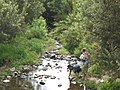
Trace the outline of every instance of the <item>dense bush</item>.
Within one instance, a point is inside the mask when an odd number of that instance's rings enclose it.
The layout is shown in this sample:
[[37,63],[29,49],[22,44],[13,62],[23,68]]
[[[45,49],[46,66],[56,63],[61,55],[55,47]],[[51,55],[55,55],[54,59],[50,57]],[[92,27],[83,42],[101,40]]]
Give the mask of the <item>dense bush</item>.
[[59,53],[60,54],[67,55],[70,53],[63,47],[59,50],[58,54]]
[[0,0],[0,35],[1,39],[0,37],[0,43],[6,42],[10,42],[10,40],[14,38],[16,35],[17,34],[20,32],[21,32],[21,26],[24,20],[24,16],[23,15],[19,13],[18,6],[16,2],[10,2],[6,3],[5,0]]
[[37,53],[36,53],[33,51],[30,52],[29,49],[22,45],[8,44],[5,45],[1,44],[0,47],[0,52],[1,50],[0,55],[0,59],[1,65],[3,61],[3,65],[7,63],[8,66],[15,66],[16,67],[20,65],[33,63],[35,59],[36,61],[37,59],[36,55],[37,57]]
[[97,88],[99,89],[97,90],[119,90],[120,88],[120,83],[118,82],[114,82],[116,81],[112,82],[104,82],[99,84]]
[[[46,22],[44,18],[40,17],[45,10],[42,3],[38,0],[34,1],[34,2],[31,0],[28,1],[24,0],[23,1],[17,0],[0,0],[0,38],[1,36],[0,41],[0,66],[5,66],[3,65],[19,67],[21,65],[34,63],[38,61],[38,58],[50,44],[53,44],[54,41],[47,36]],[[29,26],[28,24],[29,22]]]
[[53,40],[47,37],[47,33],[46,24],[45,20],[41,17],[39,19],[35,19],[32,24],[33,25],[31,25],[27,27],[26,28],[26,32],[16,35],[16,36],[13,43],[5,44],[0,44],[0,61],[1,65],[3,61],[4,64],[5,62],[8,63],[9,66],[13,66],[17,67],[21,65],[30,64],[35,63],[39,61],[38,58],[44,51],[45,53],[46,48],[51,44],[53,45]]
[[25,31],[25,27],[23,27],[27,25],[25,24],[31,24],[34,19],[38,19],[42,14],[45,10],[44,6],[43,8],[43,3],[42,3],[38,0],[34,1],[30,0],[29,1],[23,0],[0,0],[0,23],[1,21],[0,26],[0,43],[8,42],[12,42],[10,41],[13,40],[18,33],[23,32]]
[[75,47],[74,54],[78,57],[79,57],[81,53],[82,48],[86,48],[88,50],[86,51],[90,53],[91,48],[92,48],[90,44],[89,44],[84,41],[80,41],[79,45],[76,49]]
[[[38,19],[41,15],[42,17],[43,12],[45,11],[45,7],[43,7],[43,2],[42,4],[40,0],[33,0],[35,1],[31,0],[25,1],[27,0],[23,1],[28,4],[27,5],[26,11],[27,15],[25,17],[25,22],[31,24],[34,19]],[[20,2],[19,4],[21,4]],[[23,4],[24,6],[24,3]]]
[[47,36],[46,21],[41,17],[38,19],[34,19],[32,25],[30,26],[31,30],[30,33],[34,35],[33,36],[32,38],[45,39]]
[[88,69],[89,74],[93,76],[95,76],[96,74],[96,76],[101,74],[102,73],[100,67],[100,65],[98,63],[93,65]]
[[86,83],[87,87],[88,87],[92,90],[119,90],[120,86],[120,83],[115,81],[113,82],[109,82],[107,81],[99,83],[95,83],[94,81],[86,81]]
[[68,32],[64,33],[64,38],[63,36],[64,39],[63,40],[64,44],[63,44],[66,49],[72,54],[74,53],[75,48],[79,46],[80,41],[80,37],[81,38],[79,33],[75,30],[69,30]]
[[68,14],[72,12],[72,6],[71,8],[72,4],[72,2],[71,4],[72,0],[58,0],[60,1],[56,0],[41,0],[41,3],[42,1],[46,10],[43,14],[43,15],[47,21],[48,28],[51,29],[52,28],[53,30],[54,26],[55,28],[54,23],[62,20],[66,18]]

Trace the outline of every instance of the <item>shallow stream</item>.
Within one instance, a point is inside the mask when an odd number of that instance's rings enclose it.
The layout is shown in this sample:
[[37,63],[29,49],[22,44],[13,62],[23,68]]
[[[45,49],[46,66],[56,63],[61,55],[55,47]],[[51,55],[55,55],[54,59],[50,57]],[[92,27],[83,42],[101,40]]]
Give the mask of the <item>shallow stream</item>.
[[69,60],[67,60],[71,58],[67,57],[68,58],[64,57],[64,59],[62,55],[57,55],[56,53],[60,47],[60,45],[57,45],[56,49],[50,52],[48,52],[43,56],[40,58],[41,62],[37,65],[32,66],[34,67],[33,71],[32,71],[28,73],[24,73],[19,77],[15,77],[10,80],[10,82],[4,83],[0,83],[0,90],[83,90],[83,88],[76,84],[71,83],[68,77],[69,75],[69,70],[67,68],[68,63],[69,65]]

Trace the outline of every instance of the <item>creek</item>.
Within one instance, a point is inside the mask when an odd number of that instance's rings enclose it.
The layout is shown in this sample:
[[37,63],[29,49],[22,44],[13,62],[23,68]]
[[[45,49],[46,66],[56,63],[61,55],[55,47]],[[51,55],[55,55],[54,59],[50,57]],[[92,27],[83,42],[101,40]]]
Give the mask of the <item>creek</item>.
[[28,73],[24,73],[18,77],[14,77],[9,81],[11,82],[0,83],[0,90],[84,90],[82,89],[84,88],[79,86],[81,85],[77,84],[70,82],[69,77],[68,79],[69,75],[69,69],[68,71],[67,67],[70,62],[73,63],[75,62],[73,61],[78,59],[72,56],[66,56],[60,55],[57,53],[58,51],[61,47],[62,46],[58,43],[57,42],[56,47],[54,50],[47,52],[41,57],[40,58],[40,63],[37,65],[33,65],[33,71],[32,71]]

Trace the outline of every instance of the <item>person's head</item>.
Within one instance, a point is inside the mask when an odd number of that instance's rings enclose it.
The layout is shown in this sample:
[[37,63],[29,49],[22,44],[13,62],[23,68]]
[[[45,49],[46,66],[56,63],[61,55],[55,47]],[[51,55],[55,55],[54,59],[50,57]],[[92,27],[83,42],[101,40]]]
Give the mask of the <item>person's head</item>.
[[82,52],[86,52],[86,48],[84,48],[83,47]]
[[70,71],[71,70],[73,69],[73,66],[69,64],[67,67]]

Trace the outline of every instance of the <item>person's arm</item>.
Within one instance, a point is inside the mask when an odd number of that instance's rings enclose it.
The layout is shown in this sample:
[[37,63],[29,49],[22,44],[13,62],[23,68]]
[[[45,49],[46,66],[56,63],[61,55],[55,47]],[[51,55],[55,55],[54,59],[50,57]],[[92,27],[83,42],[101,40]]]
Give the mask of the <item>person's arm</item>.
[[90,60],[90,54],[88,52],[88,60]]
[[73,67],[70,65],[68,65],[69,73],[69,79],[71,79],[71,75]]
[[72,71],[70,68],[69,77],[69,79],[71,75],[71,71]]
[[83,59],[84,55],[82,53],[79,58],[81,61]]

